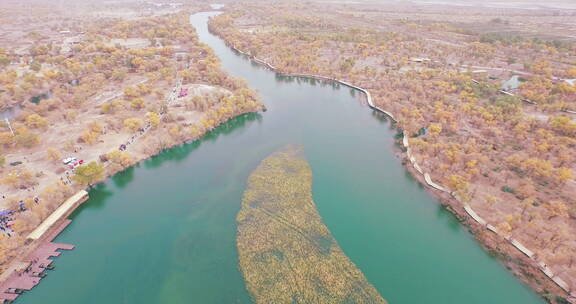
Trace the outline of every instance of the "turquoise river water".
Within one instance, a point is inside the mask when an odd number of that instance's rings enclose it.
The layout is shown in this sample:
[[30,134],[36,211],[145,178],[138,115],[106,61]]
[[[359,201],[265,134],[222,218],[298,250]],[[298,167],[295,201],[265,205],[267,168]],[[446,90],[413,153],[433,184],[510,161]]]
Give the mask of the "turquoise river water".
[[257,89],[269,110],[265,113],[243,115],[225,123],[196,142],[168,150],[123,172],[90,190],[90,199],[71,216],[73,223],[58,237],[57,242],[76,244],[76,249],[56,259],[55,268],[38,287],[22,296],[17,302],[34,304],[93,303],[252,303],[240,273],[235,243],[237,214],[248,175],[263,158],[285,144],[302,144],[314,174],[313,195],[320,214],[343,250],[384,297],[392,304],[521,304],[544,303],[537,295],[515,278],[500,264],[483,250],[450,213],[446,211],[406,172],[393,152],[395,131],[384,117],[367,107],[357,92],[346,87],[296,78],[286,78],[267,70],[236,54],[219,39],[208,32],[206,22],[213,11],[191,16],[201,40],[211,46],[222,61],[223,68],[233,75],[245,78],[251,87]]

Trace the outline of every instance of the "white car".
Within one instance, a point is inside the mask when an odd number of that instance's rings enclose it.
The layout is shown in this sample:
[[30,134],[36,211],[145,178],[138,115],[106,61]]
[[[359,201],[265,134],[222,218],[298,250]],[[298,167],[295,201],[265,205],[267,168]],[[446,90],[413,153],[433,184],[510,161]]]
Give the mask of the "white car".
[[69,165],[67,164],[73,163],[78,160],[74,157],[69,157],[65,159],[64,158],[63,163],[65,165]]

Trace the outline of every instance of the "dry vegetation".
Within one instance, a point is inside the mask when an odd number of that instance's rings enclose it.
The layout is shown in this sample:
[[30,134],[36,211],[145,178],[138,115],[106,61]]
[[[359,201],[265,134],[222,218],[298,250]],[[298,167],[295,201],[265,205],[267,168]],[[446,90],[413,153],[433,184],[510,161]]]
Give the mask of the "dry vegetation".
[[387,303],[346,256],[323,223],[312,199],[312,171],[303,156],[302,148],[297,146],[287,146],[274,153],[262,161],[249,177],[248,186],[244,194],[241,209],[237,217],[238,227],[237,243],[241,268],[249,291],[256,303]]
[[[18,6],[1,10],[1,30],[18,27],[22,35],[2,33],[0,40],[15,43],[3,43],[0,52],[0,107],[14,109],[9,116],[10,125],[0,122],[0,208],[15,211],[11,229],[0,231],[0,271],[16,255],[24,242],[26,235],[71,194],[166,148],[193,140],[232,117],[262,109],[254,91],[248,89],[244,81],[230,77],[219,66],[219,60],[207,46],[199,42],[193,27],[189,23],[189,10],[167,14],[130,13],[131,18],[103,17],[95,16],[88,6],[72,17],[59,19],[59,10],[39,9],[35,13],[39,23],[55,20],[52,30],[46,23],[41,35],[31,29],[39,25],[33,23],[27,32],[25,18],[9,18],[20,13]],[[85,164],[70,171],[61,160],[70,156],[84,160]],[[19,202],[24,202],[27,210],[19,213]],[[134,13],[134,8],[128,6],[123,8]],[[177,96],[171,102],[170,94]],[[69,20],[83,20],[78,23]],[[119,149],[125,143],[126,148]]]
[[[368,3],[288,2],[280,1],[268,6],[260,2],[236,4],[227,7],[228,12],[211,20],[209,28],[232,45],[269,63],[280,71],[321,75],[344,80],[369,90],[377,106],[395,114],[401,128],[409,135],[413,153],[424,171],[431,173],[433,179],[453,191],[490,223],[494,224],[504,234],[515,238],[532,250],[571,286],[576,289],[576,184],[574,177],[576,154],[576,114],[576,87],[570,80],[576,78],[576,45],[574,41],[574,10],[560,11],[458,7],[404,5],[399,3],[382,5]],[[500,91],[503,82],[513,75],[519,75],[522,83],[505,94]]]

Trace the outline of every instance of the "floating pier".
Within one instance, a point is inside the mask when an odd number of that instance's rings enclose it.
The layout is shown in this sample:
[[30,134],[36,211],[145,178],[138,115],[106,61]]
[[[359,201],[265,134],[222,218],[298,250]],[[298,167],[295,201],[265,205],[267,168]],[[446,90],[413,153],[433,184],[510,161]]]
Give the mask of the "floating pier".
[[47,275],[46,270],[53,269],[51,257],[56,257],[61,254],[60,250],[72,250],[76,247],[74,245],[55,243],[53,241],[71,222],[67,217],[82,203],[88,199],[88,194],[84,189],[77,193],[68,199],[49,216],[33,231],[26,238],[33,243],[29,246],[36,246],[33,250],[27,254],[22,259],[14,261],[0,276],[0,303],[6,303],[14,300],[22,293],[30,290],[40,283],[41,279]]
[[80,205],[80,204],[88,199],[88,193],[84,190],[82,190],[77,193],[68,199],[63,203],[34,230],[29,234],[27,238],[33,240],[37,240],[39,239],[62,218],[67,216]]

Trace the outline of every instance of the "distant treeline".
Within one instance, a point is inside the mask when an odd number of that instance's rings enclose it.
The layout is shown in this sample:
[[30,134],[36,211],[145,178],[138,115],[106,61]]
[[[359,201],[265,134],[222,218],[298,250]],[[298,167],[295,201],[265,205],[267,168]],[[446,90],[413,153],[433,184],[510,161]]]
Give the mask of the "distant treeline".
[[555,48],[561,50],[568,50],[574,47],[574,41],[563,41],[556,39],[544,39],[537,37],[524,37],[515,33],[489,33],[485,34],[480,34],[480,42],[494,44],[498,42],[507,46],[511,45],[524,43],[529,42],[540,45],[544,45]]

